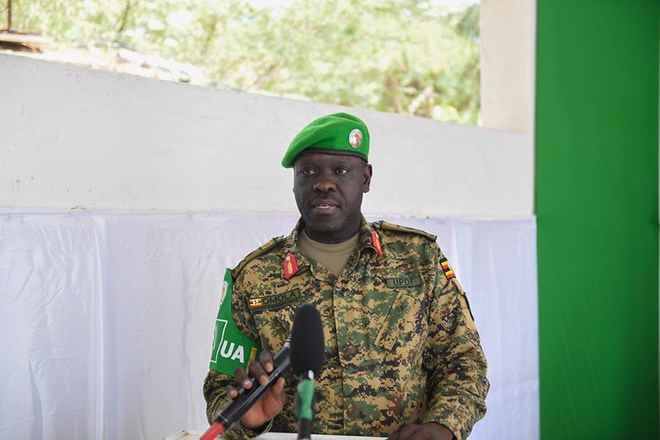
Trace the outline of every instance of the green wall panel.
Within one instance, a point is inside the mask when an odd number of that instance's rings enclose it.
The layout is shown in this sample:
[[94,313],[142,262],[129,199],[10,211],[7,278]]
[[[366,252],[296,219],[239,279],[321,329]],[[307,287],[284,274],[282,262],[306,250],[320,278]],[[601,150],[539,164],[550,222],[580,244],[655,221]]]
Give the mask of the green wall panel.
[[541,435],[544,440],[583,438],[623,438],[660,439],[658,361],[658,85],[660,1],[538,0],[537,13],[536,211],[538,226],[539,329],[541,400]]

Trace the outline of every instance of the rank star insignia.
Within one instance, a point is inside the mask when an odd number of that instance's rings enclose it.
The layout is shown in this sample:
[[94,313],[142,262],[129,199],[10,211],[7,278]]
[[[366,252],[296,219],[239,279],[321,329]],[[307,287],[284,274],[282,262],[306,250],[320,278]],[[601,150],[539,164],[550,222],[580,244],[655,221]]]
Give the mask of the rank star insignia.
[[349,137],[349,144],[354,148],[358,148],[362,145],[363,139],[363,135],[360,129],[355,129],[350,132]]

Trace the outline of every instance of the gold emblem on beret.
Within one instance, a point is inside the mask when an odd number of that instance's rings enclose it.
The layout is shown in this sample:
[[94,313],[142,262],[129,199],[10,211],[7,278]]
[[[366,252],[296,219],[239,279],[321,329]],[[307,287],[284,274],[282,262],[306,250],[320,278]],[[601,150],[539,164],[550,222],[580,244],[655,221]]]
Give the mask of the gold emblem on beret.
[[359,148],[362,144],[363,140],[363,136],[362,132],[358,129],[355,129],[350,132],[349,137],[349,144],[354,148]]

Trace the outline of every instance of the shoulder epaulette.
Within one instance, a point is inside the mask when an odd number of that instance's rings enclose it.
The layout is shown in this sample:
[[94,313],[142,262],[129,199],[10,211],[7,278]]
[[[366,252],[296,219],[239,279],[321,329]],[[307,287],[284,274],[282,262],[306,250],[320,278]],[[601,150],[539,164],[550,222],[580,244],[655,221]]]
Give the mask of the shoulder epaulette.
[[436,241],[437,237],[434,235],[424,231],[417,229],[392,223],[385,221],[379,221],[374,223],[373,222],[373,226],[378,229],[389,231],[393,231],[397,232],[408,233],[422,236],[432,241]]
[[250,253],[242,260],[238,264],[232,271],[232,278],[235,280],[246,265],[252,260],[266,253],[278,245],[278,244],[286,238],[284,236],[280,236],[272,239],[265,243],[255,250]]

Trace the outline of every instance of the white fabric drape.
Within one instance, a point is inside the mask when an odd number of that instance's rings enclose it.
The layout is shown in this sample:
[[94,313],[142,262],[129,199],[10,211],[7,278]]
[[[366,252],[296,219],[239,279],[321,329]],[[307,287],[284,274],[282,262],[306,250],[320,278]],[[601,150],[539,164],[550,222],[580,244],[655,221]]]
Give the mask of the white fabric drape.
[[[288,234],[298,217],[247,213],[127,213],[72,211],[60,212],[0,211],[0,438],[43,439],[107,439],[156,440],[183,429],[206,429],[201,385],[207,370],[223,272],[272,236]],[[435,233],[468,295],[489,362],[490,391],[486,418],[476,426],[470,439],[535,439],[539,437],[539,395],[537,325],[536,248],[535,218],[492,220],[388,218],[393,221]]]

